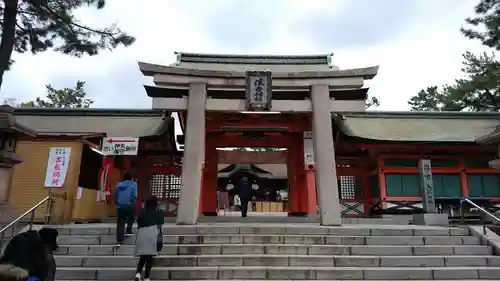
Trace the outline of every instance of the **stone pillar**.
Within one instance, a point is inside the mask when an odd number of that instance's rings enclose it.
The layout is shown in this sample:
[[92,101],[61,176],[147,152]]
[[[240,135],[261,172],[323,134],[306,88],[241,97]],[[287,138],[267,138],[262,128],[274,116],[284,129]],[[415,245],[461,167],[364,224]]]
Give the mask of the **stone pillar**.
[[311,92],[312,114],[313,117],[312,126],[315,165],[315,180],[318,192],[318,197],[320,209],[320,219],[321,225],[341,225],[341,212],[338,194],[338,184],[336,172],[335,156],[333,140],[332,125],[332,121],[330,109],[329,85],[311,85]]
[[185,135],[184,156],[182,170],[182,184],[177,213],[177,224],[188,225],[193,225],[197,223],[199,212],[199,206],[201,190],[202,174],[203,165],[205,154],[205,113],[207,94],[206,84],[200,83],[192,83],[190,87],[187,102],[187,115]]

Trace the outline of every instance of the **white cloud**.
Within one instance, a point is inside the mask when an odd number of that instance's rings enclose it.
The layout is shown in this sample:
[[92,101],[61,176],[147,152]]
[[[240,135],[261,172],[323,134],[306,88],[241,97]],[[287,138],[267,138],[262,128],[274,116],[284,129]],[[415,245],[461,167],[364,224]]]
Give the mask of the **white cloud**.
[[[414,4],[405,10],[413,13],[401,15],[398,10],[404,1],[381,0],[373,1],[364,0],[367,12],[375,5],[395,6],[387,14],[398,15],[398,28],[383,25],[386,15],[380,17],[360,11],[347,16],[359,21],[355,26],[360,29],[374,24],[375,18],[381,26],[375,35],[372,30],[342,30],[342,22],[333,21],[338,36],[339,30],[354,38],[369,31],[371,42],[380,36],[380,42],[351,47],[335,44],[336,37],[327,39],[334,45],[320,44],[318,40],[308,40],[296,30],[298,23],[316,20],[324,16],[324,22],[338,15],[351,1],[342,0],[330,1],[325,0],[251,1],[240,2],[225,0],[218,1],[182,0],[116,0],[109,1],[105,11],[81,10],[76,14],[83,22],[98,26],[116,21],[120,27],[136,37],[138,41],[130,48],[122,48],[93,57],[73,58],[50,52],[34,56],[27,54],[15,56],[16,62],[12,70],[5,75],[2,98],[15,97],[19,101],[30,100],[45,94],[44,85],[51,83],[56,87],[70,87],[79,79],[87,81],[88,94],[96,101],[95,107],[150,107],[150,102],[141,86],[149,80],[142,77],[135,63],[139,60],[166,65],[175,60],[174,51],[217,53],[302,54],[335,52],[334,63],[345,69],[380,64],[380,74],[370,83],[371,93],[381,99],[381,110],[407,110],[407,100],[421,89],[431,85],[449,83],[460,76],[461,54],[467,49],[475,51],[482,50],[479,45],[464,38],[458,30],[463,23],[463,19],[472,13],[475,0],[452,1],[410,0]],[[257,13],[260,19],[266,21],[266,30],[271,36],[261,42],[254,38],[258,43],[253,47],[243,46],[229,39],[237,32],[242,36],[252,31],[251,15],[244,13]],[[231,18],[232,13],[246,20]],[[223,28],[225,33],[220,37],[216,36]],[[233,12],[239,7],[247,8],[238,12]],[[330,34],[315,34],[315,36],[333,36]],[[318,30],[307,30],[311,35]],[[374,10],[379,11],[386,6]],[[346,34],[338,37],[346,38]]]

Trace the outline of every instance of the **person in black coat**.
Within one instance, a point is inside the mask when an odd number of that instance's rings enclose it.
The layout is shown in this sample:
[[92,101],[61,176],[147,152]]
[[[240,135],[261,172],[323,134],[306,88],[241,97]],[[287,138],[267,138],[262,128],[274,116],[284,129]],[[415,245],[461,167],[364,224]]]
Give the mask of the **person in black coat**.
[[56,250],[58,249],[57,238],[59,234],[57,230],[52,228],[43,228],[38,232],[45,246],[49,256],[49,261],[48,276],[45,281],[55,281],[56,265],[56,263],[53,255]]
[[247,217],[248,208],[248,204],[251,200],[253,194],[252,183],[248,177],[244,175],[237,181],[235,186],[236,192],[239,196],[241,201],[241,209],[242,217]]
[[50,263],[50,259],[46,248],[42,239],[37,231],[31,230],[19,234],[13,237],[5,247],[3,255],[0,259],[0,280],[5,281],[16,281],[20,280],[39,281],[44,281],[49,277]]

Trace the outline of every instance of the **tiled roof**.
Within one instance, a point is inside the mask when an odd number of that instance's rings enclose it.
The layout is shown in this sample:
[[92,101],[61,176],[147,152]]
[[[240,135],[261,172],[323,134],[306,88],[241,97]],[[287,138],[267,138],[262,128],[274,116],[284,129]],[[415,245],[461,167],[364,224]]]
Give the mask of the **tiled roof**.
[[173,123],[170,116],[164,116],[162,112],[147,110],[130,110],[86,109],[16,109],[15,115],[19,123],[33,129],[41,134],[55,134],[66,135],[64,134],[76,135],[95,134],[102,133],[112,137],[117,137],[121,136],[130,137],[141,137],[161,134],[165,132],[169,129],[169,125]]
[[424,142],[428,141],[433,142],[474,142],[478,138],[492,132],[500,123],[500,113],[480,113],[458,112],[368,112],[359,113],[349,113],[338,115],[334,115],[334,119],[342,132],[349,136],[374,140]]

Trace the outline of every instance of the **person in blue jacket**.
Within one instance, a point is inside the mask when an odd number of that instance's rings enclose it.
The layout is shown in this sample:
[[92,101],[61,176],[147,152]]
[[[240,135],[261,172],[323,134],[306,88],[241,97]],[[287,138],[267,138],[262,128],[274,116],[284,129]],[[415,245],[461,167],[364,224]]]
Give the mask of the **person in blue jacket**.
[[[118,184],[115,189],[114,200],[117,210],[117,232],[116,230],[117,248],[123,243],[126,234],[128,236],[134,235],[132,233],[132,228],[135,218],[136,208],[136,204],[138,188],[137,182],[133,180],[133,176],[129,173],[125,172],[123,181]],[[125,230],[125,223],[126,225],[126,233]]]

